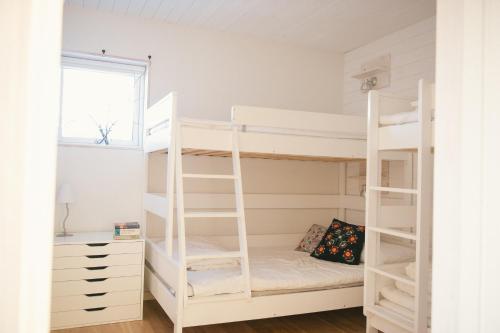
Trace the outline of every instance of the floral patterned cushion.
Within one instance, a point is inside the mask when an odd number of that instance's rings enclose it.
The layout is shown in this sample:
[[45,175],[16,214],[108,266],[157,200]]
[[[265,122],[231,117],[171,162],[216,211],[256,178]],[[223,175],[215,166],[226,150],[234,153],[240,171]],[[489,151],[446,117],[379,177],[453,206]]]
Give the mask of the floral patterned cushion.
[[327,228],[323,226],[317,224],[313,224],[308,231],[300,243],[296,250],[310,253],[313,252],[323,237],[325,233]]
[[335,219],[334,219],[320,242],[311,254],[311,256],[324,260],[345,263],[351,265],[359,265],[361,254],[363,248],[365,237],[365,230],[363,226],[354,225]]

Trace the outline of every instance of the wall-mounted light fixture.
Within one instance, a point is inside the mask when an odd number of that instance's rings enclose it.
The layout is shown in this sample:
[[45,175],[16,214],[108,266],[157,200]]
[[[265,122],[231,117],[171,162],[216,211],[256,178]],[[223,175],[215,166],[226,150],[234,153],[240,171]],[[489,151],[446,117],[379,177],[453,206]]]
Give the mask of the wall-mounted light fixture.
[[375,75],[374,77],[363,79],[361,85],[361,90],[363,93],[367,93],[368,91],[374,89],[372,88],[376,87],[378,79]]
[[366,93],[371,90],[384,88],[390,86],[390,55],[385,55],[376,58],[362,65],[360,73],[352,76],[354,78],[361,80],[361,84],[360,88],[361,92]]

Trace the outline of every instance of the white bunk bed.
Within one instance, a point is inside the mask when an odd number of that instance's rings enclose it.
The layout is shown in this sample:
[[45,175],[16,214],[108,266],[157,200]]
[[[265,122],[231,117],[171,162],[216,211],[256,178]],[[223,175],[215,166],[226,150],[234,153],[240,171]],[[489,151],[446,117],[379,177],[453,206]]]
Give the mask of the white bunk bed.
[[[385,95],[372,90],[369,95],[367,153],[366,242],[367,259],[365,265],[364,313],[367,317],[367,333],[374,333],[380,331],[388,333],[422,333],[430,331],[430,255],[432,220],[432,166],[433,128],[432,112],[433,108],[433,85],[420,79],[418,86],[418,102],[413,102],[409,99]],[[410,152],[417,158],[415,180],[412,186],[401,188],[382,186],[380,174],[381,160],[397,160]],[[380,255],[380,245],[384,238],[390,237],[406,243],[415,249],[415,262],[392,265],[384,263]],[[393,205],[385,203],[383,194],[396,193],[407,197],[406,204]]]
[[[158,238],[148,237],[147,216],[143,221],[143,233],[146,240],[146,256],[147,264],[145,279],[147,287],[174,323],[175,332],[179,333],[185,327],[338,309],[362,305],[363,291],[362,283],[363,268],[328,262],[320,263],[305,253],[283,250],[284,246],[294,249],[303,235],[292,234],[272,235],[246,235],[244,205],[251,208],[350,208],[364,210],[362,197],[332,196],[317,196],[313,198],[297,195],[264,197],[243,194],[239,161],[240,157],[301,160],[334,161],[365,159],[366,149],[366,119],[361,117],[247,107],[233,107],[231,122],[220,122],[177,118],[175,93],[171,93],[145,112],[145,131],[144,142],[146,170],[150,152],[167,152],[167,190],[165,194],[145,193],[143,203],[144,210],[166,220],[165,237]],[[184,224],[195,218],[237,219],[239,236],[210,237],[224,249],[209,247],[205,250],[191,252],[193,241],[186,238]],[[296,263],[306,264],[305,271],[324,265],[324,272],[338,278],[324,279],[311,284],[290,282],[287,286],[276,282],[271,288],[264,279],[269,269],[286,270],[278,263],[284,261],[292,268]],[[182,154],[209,156],[232,156],[233,175],[183,174]],[[209,179],[235,182],[235,195],[221,194],[203,198],[188,194],[184,195],[183,182],[186,178]],[[234,265],[221,272],[187,272],[188,267],[195,261],[201,263],[220,259],[239,260],[239,281],[225,274],[230,270],[235,270]],[[196,278],[205,284],[211,279],[220,284],[229,277],[225,286],[241,286],[235,290],[228,289],[223,292],[196,293]],[[177,239],[174,235],[174,204],[176,209]],[[268,262],[274,256],[281,260]],[[261,272],[260,287],[256,287]],[[316,261],[308,267],[308,260]]]

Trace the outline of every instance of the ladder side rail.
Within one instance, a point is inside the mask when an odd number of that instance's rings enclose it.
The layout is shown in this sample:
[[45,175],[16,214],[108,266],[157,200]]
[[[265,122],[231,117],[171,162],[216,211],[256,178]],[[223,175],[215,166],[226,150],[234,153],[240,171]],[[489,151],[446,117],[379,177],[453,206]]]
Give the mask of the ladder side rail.
[[238,215],[238,227],[239,245],[241,256],[240,262],[242,274],[245,282],[245,296],[250,298],[251,296],[250,274],[249,269],[248,248],[246,232],[246,226],[243,195],[241,168],[239,148],[239,132],[237,126],[233,126],[232,133],[233,138],[232,147],[233,175],[235,175],[234,186],[236,207]]
[[416,333],[422,333],[427,332],[428,298],[428,291],[430,244],[430,232],[432,217],[432,141],[432,100],[432,89],[431,85],[423,80],[419,80],[419,93],[418,110],[420,127],[419,136],[417,175],[417,220],[416,267],[416,276],[415,282],[416,286],[415,295],[415,317]]
[[[377,225],[378,206],[380,197],[379,191],[370,190],[371,186],[380,186],[380,163],[378,151],[378,137],[379,115],[380,97],[377,91],[369,91],[368,114],[367,143],[367,166],[366,204],[365,215],[366,237],[365,252],[366,250],[365,269],[364,306],[374,306],[376,302],[376,278],[374,273],[366,268],[368,266],[375,266],[377,262],[377,256],[379,252],[380,235],[376,232],[370,231],[368,227],[376,227]],[[371,331],[367,326],[367,332]]]
[[167,208],[165,234],[165,241],[167,256],[172,258],[173,248],[173,239],[174,211],[175,201],[174,196],[175,178],[177,135],[177,129],[178,125],[177,118],[177,93],[172,93],[171,110],[171,116],[169,124],[170,145],[168,150],[167,159],[166,193],[167,201]]
[[176,193],[177,215],[177,228],[178,232],[177,236],[178,242],[178,277],[179,281],[178,288],[176,292],[177,310],[177,316],[175,324],[174,333],[178,333],[182,332],[183,320],[183,314],[184,308],[187,303],[188,299],[187,289],[186,254],[185,226],[184,209],[184,195],[182,171],[182,127],[180,123],[177,123],[176,128],[175,161],[175,173]]
[[[338,177],[339,187],[339,195],[346,195],[347,171],[347,163],[345,162],[340,162],[339,164],[338,162],[339,168],[339,173]],[[338,210],[338,214],[337,214],[340,220],[345,221],[346,215],[346,208],[339,208]]]
[[[145,152],[144,151],[143,162],[144,171],[143,186],[143,191],[144,193],[148,193],[149,185],[149,153]],[[146,239],[148,235],[147,231],[148,227],[148,213],[144,208],[144,197],[143,195],[142,206],[142,218],[141,225],[142,223],[141,233],[143,238]]]

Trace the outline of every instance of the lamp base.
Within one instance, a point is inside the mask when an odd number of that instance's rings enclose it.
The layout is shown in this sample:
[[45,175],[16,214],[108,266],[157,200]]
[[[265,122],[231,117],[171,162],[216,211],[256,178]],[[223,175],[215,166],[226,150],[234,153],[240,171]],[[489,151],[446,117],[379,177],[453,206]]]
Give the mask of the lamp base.
[[69,233],[59,233],[55,235],[57,236],[55,237],[64,237],[73,236],[73,234]]

